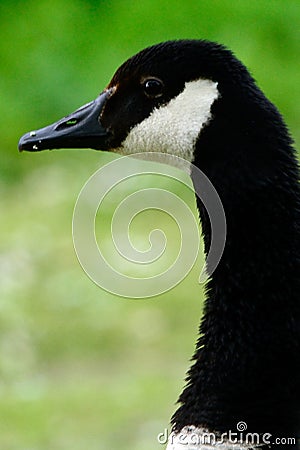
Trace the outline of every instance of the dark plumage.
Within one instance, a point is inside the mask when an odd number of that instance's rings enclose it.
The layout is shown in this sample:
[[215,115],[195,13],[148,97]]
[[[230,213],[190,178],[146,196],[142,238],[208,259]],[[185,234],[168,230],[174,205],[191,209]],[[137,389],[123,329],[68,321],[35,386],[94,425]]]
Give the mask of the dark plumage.
[[[227,223],[227,239],[222,259],[207,285],[206,301],[193,365],[188,374],[187,385],[179,399],[180,405],[172,419],[173,429],[177,432],[189,424],[217,431],[236,430],[236,423],[242,420],[247,423],[249,432],[266,433],[281,437],[297,437],[300,432],[300,384],[299,380],[300,358],[300,247],[300,207],[299,172],[291,139],[281,116],[274,105],[264,96],[245,67],[223,46],[205,41],[174,41],[160,44],[144,50],[127,61],[117,70],[101,100],[100,109],[96,111],[98,134],[92,136],[82,119],[65,131],[66,120],[79,115],[72,115],[58,123],[65,134],[61,135],[49,126],[36,136],[25,135],[20,142],[20,149],[33,150],[56,147],[89,146],[106,150],[118,150],[132,129],[150,115],[153,110],[167,104],[184,90],[185,83],[199,78],[216,81],[220,95],[211,107],[212,118],[199,133],[194,150],[194,164],[208,176],[218,192],[225,210]],[[148,97],[143,80],[148,77],[161,80],[163,84],[161,95]],[[210,224],[204,207],[198,199],[206,253],[210,243]],[[73,135],[80,128],[80,138]],[[277,444],[276,448],[293,448]]]

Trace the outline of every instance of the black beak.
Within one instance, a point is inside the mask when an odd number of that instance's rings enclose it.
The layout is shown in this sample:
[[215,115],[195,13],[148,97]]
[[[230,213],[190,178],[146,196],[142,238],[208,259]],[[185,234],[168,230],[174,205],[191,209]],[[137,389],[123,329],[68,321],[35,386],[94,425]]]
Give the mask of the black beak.
[[100,118],[101,113],[106,102],[112,94],[112,88],[100,94],[95,100],[81,107],[73,113],[54,123],[48,126],[35,131],[30,132],[21,137],[18,147],[20,151],[26,150],[29,151],[38,151],[46,149],[69,148],[84,148],[101,149],[105,150],[107,146],[106,142],[109,136],[109,132],[101,125]]

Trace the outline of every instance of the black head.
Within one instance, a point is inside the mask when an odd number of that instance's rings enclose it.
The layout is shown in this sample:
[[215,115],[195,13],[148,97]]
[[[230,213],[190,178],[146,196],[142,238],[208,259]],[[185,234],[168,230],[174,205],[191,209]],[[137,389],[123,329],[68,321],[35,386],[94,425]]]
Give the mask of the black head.
[[185,90],[186,83],[201,79],[216,82],[221,98],[227,90],[234,91],[241,88],[240,82],[243,77],[249,82],[250,77],[246,69],[232,54],[221,45],[205,41],[171,41],[159,44],[145,49],[125,62],[115,73],[108,87],[112,88],[117,87],[115,94],[106,105],[105,112],[102,117],[102,121],[106,126],[111,128],[115,138],[114,144],[118,146],[124,139],[132,127],[141,122],[150,115],[153,110],[167,104]]

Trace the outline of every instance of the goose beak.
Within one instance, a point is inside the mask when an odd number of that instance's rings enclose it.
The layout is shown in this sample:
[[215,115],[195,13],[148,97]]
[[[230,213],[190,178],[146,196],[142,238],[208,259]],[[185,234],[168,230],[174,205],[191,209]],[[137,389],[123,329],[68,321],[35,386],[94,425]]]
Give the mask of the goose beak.
[[109,133],[101,124],[100,120],[100,116],[107,100],[112,95],[112,88],[100,94],[95,100],[81,107],[71,114],[50,125],[35,131],[30,132],[21,137],[18,147],[20,151],[39,151],[47,149],[70,148],[90,148],[98,150],[102,149],[105,150],[108,144],[106,144]]

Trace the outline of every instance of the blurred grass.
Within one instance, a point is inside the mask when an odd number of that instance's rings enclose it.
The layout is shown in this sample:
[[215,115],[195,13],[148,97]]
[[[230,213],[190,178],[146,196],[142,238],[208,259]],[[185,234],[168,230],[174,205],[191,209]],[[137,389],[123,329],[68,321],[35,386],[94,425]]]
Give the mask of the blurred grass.
[[[299,148],[300,82],[300,3],[295,0],[251,1],[157,1],[59,1],[4,1],[0,4],[0,52],[1,56],[0,101],[1,162],[0,169],[1,214],[0,273],[0,449],[11,450],[121,449],[126,450],[161,448],[155,438],[168,424],[194,345],[203,296],[203,288],[197,284],[198,266],[172,291],[154,299],[138,301],[119,299],[101,290],[88,279],[78,264],[72,245],[71,224],[73,208],[80,189],[91,174],[101,165],[111,160],[111,155],[85,150],[17,154],[17,141],[24,132],[48,124],[96,96],[108,82],[114,71],[126,58],[147,45],[172,38],[205,38],[225,43],[248,66],[264,91],[283,113]],[[145,239],[146,218],[136,229],[139,243]],[[108,208],[102,223],[107,226],[111,212]],[[188,201],[193,209],[194,201],[191,193]],[[156,226],[165,225],[163,218]],[[169,186],[176,191],[177,184]]]

